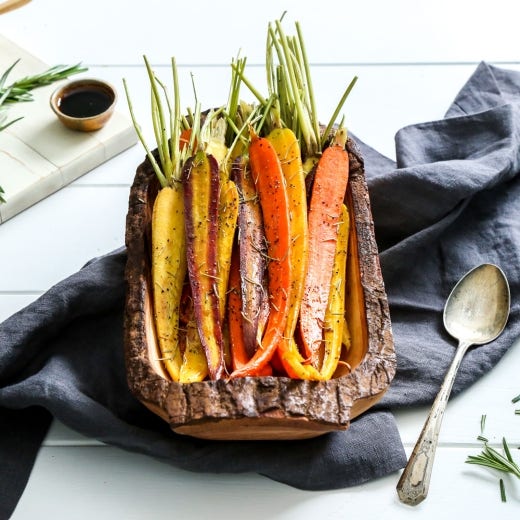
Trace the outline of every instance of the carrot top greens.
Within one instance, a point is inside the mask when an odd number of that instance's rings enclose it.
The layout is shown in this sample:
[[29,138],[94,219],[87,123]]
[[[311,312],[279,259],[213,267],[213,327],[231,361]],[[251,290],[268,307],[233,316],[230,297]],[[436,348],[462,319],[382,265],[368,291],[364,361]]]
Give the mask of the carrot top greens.
[[157,176],[162,187],[168,186],[180,181],[182,166],[193,152],[200,122],[200,104],[196,103],[191,136],[187,146],[180,146],[182,129],[189,127],[181,111],[180,100],[180,93],[177,68],[175,58],[171,58],[171,64],[173,87],[173,104],[170,98],[167,87],[155,74],[146,56],[143,56],[150,84],[151,94],[151,114],[154,134],[157,146],[158,162],[152,152],[136,119],[126,80],[123,79],[124,88],[132,121],[137,134],[146,152],[148,158]]

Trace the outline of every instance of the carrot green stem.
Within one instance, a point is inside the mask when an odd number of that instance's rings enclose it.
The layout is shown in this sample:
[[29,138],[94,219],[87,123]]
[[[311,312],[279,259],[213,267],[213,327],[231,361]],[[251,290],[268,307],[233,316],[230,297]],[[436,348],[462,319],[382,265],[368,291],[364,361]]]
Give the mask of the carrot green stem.
[[302,55],[302,63],[304,68],[310,111],[310,118],[313,124],[313,131],[318,142],[320,138],[319,118],[317,113],[314,92],[312,84],[312,78],[308,59],[304,43],[304,40],[300,24],[296,21],[296,28],[298,39],[298,46]]
[[[294,62],[294,58],[292,54],[285,34],[278,20],[276,23],[279,39],[283,50],[284,51],[289,81],[295,95],[293,99],[298,117],[302,121],[306,120],[305,114],[298,90],[298,83],[296,77]],[[307,124],[303,124],[301,128],[303,140],[304,140],[307,150],[312,154],[316,153],[318,144],[313,139]]]
[[149,147],[145,139],[140,126],[137,122],[130,97],[128,87],[125,79],[123,79],[123,83],[130,114],[132,122],[138,137],[144,148],[147,156],[155,172],[162,187],[168,186],[168,182],[162,171],[160,166],[156,160]]
[[231,66],[234,71],[238,74],[241,80],[247,87],[255,97],[261,105],[266,105],[266,100],[261,94],[247,78],[236,64],[232,62]]
[[172,167],[171,158],[169,152],[168,137],[166,129],[165,116],[160,94],[157,87],[157,82],[148,60],[144,55],[144,59],[150,82],[152,94],[152,114],[156,111],[156,121],[154,121],[154,129],[158,146],[160,149],[160,155],[164,174],[169,183],[170,182],[172,173]]
[[358,78],[356,75],[351,81],[340,100],[322,136],[321,141],[321,147],[323,147],[331,131],[335,121],[337,118],[347,98],[354,86]]

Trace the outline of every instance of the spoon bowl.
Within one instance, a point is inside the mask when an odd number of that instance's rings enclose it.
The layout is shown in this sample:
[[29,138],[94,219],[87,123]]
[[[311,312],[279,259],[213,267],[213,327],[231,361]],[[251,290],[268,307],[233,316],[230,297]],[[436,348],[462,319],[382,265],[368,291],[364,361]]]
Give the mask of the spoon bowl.
[[474,345],[480,345],[490,342],[500,335],[506,324],[509,315],[510,299],[509,285],[503,272],[500,268],[492,264],[483,264],[468,272],[456,285],[450,293],[445,306],[443,318],[445,328],[449,334],[460,341],[466,341]]
[[456,353],[435,400],[416,444],[396,488],[400,501],[410,505],[417,505],[425,499],[428,493],[431,473],[441,425],[447,403],[459,366],[466,351],[473,345],[480,345],[491,342],[499,336],[506,325],[510,309],[510,291],[506,276],[500,268],[493,264],[483,264],[468,272],[455,286],[446,301],[443,317],[444,325],[448,333],[459,341]]

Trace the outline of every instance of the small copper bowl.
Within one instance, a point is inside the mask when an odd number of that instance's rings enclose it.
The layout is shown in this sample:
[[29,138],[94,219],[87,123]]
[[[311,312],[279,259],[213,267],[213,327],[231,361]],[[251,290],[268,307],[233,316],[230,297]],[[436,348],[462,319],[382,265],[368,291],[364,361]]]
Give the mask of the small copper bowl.
[[113,86],[104,81],[93,79],[80,79],[66,83],[55,90],[51,96],[50,103],[52,109],[63,124],[70,129],[86,132],[98,130],[104,126],[112,116],[117,99],[117,93]]

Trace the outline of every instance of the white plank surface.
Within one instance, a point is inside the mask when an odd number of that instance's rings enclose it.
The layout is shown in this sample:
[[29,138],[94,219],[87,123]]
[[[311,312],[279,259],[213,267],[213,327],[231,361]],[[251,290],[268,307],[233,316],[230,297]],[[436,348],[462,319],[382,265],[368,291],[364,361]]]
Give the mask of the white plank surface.
[[[251,65],[248,74],[255,82],[263,82],[262,64],[266,25],[287,10],[286,29],[296,19],[301,22],[313,67],[320,112],[327,118],[343,88],[355,74],[360,78],[345,108],[350,130],[384,154],[394,157],[394,133],[404,125],[440,118],[481,59],[520,70],[517,30],[520,3],[515,0],[426,2],[409,0],[350,2],[331,0],[320,10],[312,2],[266,0],[258,7],[253,3],[203,0],[196,3],[149,1],[144,4],[116,1],[70,2],[66,0],[35,1],[0,18],[0,33],[32,51],[48,64],[85,62],[91,75],[106,79],[121,89],[122,77],[127,79],[141,124],[151,141],[147,87],[141,56],[146,53],[166,80],[170,55],[176,55],[180,67],[184,105],[191,104],[190,74],[194,73],[199,98],[208,106],[222,103],[227,96],[228,64],[240,47]],[[60,519],[146,519],[161,515],[184,519],[275,518],[279,519],[344,518],[457,518],[517,518],[520,504],[520,484],[506,478],[509,501],[501,504],[495,474],[463,464],[466,457],[479,451],[480,415],[487,414],[486,435],[498,446],[503,434],[514,447],[520,443],[519,419],[510,400],[520,392],[517,374],[520,363],[520,345],[516,344],[493,371],[449,404],[442,430],[429,499],[415,509],[400,505],[394,492],[398,474],[352,489],[315,493],[299,491],[255,475],[213,475],[188,473],[150,459],[99,444],[55,423],[44,445],[27,488],[13,518],[19,520],[40,517]],[[8,317],[91,258],[122,246],[129,185],[144,153],[137,145],[0,226],[0,273],[0,320]],[[428,411],[424,406],[396,414],[405,449],[410,452]],[[38,250],[38,263],[30,252]]]
[[265,31],[267,23],[279,18],[285,10],[287,26],[295,20],[301,21],[311,61],[331,63],[416,63],[433,62],[462,63],[482,60],[499,61],[518,61],[517,22],[520,12],[520,4],[515,0],[496,0],[491,4],[484,0],[438,0],[434,2],[418,2],[414,0],[368,0],[361,2],[330,0],[322,5],[303,0],[264,0],[261,4],[238,2],[231,0],[188,2],[149,0],[144,4],[120,1],[74,3],[73,9],[69,0],[35,1],[20,10],[4,16],[0,22],[0,31],[27,47],[35,47],[44,61],[62,60],[68,62],[82,60],[100,64],[136,64],[144,52],[154,61],[164,62],[164,56],[174,54],[180,63],[199,64],[228,63],[240,48],[252,63],[262,62],[264,57]]

